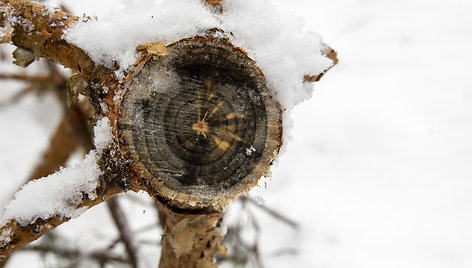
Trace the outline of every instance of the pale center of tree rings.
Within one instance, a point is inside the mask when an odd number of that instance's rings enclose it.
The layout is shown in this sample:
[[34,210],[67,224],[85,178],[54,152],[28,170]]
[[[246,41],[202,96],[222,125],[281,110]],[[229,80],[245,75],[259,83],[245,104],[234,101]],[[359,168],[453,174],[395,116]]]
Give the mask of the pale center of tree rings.
[[273,98],[264,77],[253,61],[242,51],[231,45],[227,39],[211,37],[196,37],[182,40],[167,47],[169,54],[162,56],[155,56],[128,80],[119,112],[118,128],[120,147],[132,160],[131,164],[152,192],[175,206],[189,208],[203,208],[210,207],[219,209],[238,194],[255,186],[260,177],[267,174],[269,167],[282,144],[282,118],[280,106]]

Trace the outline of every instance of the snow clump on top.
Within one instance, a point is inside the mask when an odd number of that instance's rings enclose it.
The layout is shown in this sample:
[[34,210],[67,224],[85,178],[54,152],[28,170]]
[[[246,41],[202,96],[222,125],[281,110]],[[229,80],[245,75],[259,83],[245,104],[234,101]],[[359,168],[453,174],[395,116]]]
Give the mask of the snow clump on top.
[[85,211],[87,207],[76,208],[81,203],[84,193],[93,201],[97,196],[95,190],[98,185],[98,179],[102,172],[97,162],[103,150],[111,142],[112,136],[108,118],[105,117],[98,122],[94,129],[95,136],[94,141],[96,149],[89,152],[81,163],[67,168],[62,168],[57,172],[46,177],[34,180],[26,184],[16,193],[14,197],[7,206],[1,224],[2,225],[6,224],[9,220],[16,220],[21,226],[25,226],[35,221],[39,218],[46,220],[56,216],[71,218],[77,217]]
[[288,112],[293,106],[311,97],[313,85],[303,82],[304,75],[317,75],[333,65],[332,60],[321,54],[322,41],[319,35],[306,29],[303,19],[286,14],[278,10],[267,0],[223,0],[223,15],[213,11],[201,0],[145,0],[140,2],[118,1],[113,10],[99,18],[81,20],[69,29],[64,36],[66,40],[85,50],[95,62],[108,67],[119,65],[117,76],[122,77],[131,68],[138,58],[136,47],[143,44],[163,41],[168,44],[183,38],[204,34],[208,29],[217,28],[224,30],[235,45],[242,47],[263,71],[277,99]]

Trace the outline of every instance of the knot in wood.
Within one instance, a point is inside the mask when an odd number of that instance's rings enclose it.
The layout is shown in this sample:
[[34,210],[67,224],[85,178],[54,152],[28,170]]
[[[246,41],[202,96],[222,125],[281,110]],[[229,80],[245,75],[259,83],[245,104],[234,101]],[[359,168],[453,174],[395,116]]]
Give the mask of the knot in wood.
[[281,110],[278,102],[273,99],[264,77],[253,61],[241,50],[232,46],[227,39],[210,37],[196,37],[181,40],[167,47],[169,53],[164,56],[154,56],[130,77],[125,87],[126,92],[120,106],[117,126],[121,142],[120,147],[133,161],[132,165],[153,194],[158,196],[173,206],[184,208],[211,208],[219,210],[231,199],[255,186],[260,177],[266,174],[282,142]]

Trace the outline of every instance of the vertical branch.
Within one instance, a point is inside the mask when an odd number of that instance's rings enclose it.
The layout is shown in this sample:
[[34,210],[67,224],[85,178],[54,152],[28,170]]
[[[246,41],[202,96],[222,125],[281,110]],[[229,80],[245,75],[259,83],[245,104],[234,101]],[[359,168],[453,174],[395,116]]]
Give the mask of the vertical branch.
[[218,222],[221,220],[222,213],[191,215],[192,214],[177,213],[166,207],[159,206],[160,217],[163,223],[162,250],[159,268],[178,268],[182,267],[191,268],[214,268],[219,267],[215,262],[217,254],[225,254],[225,248],[222,242],[223,237],[217,229]]
[[120,237],[124,244],[132,266],[135,268],[139,267],[138,263],[137,248],[134,242],[133,238],[133,234],[130,229],[127,221],[126,216],[118,201],[117,197],[113,197],[106,202],[114,222],[119,231]]

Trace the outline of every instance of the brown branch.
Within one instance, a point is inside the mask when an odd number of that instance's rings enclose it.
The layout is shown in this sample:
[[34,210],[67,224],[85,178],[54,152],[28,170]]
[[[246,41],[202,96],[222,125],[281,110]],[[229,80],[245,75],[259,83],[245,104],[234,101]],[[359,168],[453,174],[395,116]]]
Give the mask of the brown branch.
[[74,23],[79,18],[58,10],[52,11],[43,5],[26,0],[4,0],[0,2],[0,27],[6,27],[10,28],[12,32],[6,37],[4,36],[2,41],[10,41],[19,48],[32,52],[35,58],[44,57],[52,61],[77,71],[81,70],[91,75],[95,69],[95,65],[88,55],[81,49],[74,45],[69,43],[62,38],[64,31]]
[[[121,155],[117,152],[108,150],[102,154],[102,156],[98,163],[101,169],[105,172],[99,179],[99,183],[96,192],[98,197],[93,200],[89,199],[84,193],[81,203],[77,206],[78,208],[85,207],[89,208],[99,204],[116,195],[127,190],[137,190],[137,185],[136,180],[121,159]],[[29,243],[37,239],[59,225],[66,222],[71,219],[61,216],[55,216],[47,220],[39,219],[25,226],[21,226],[17,221],[13,220],[8,221],[7,223],[0,227],[0,262],[20,248]]]
[[2,268],[6,267],[6,265],[10,259],[10,256],[6,257],[6,258],[2,260],[0,258],[0,268]]
[[13,79],[27,82],[31,84],[29,87],[15,95],[10,101],[12,102],[16,101],[24,95],[30,92],[39,91],[49,91],[55,94],[61,105],[64,115],[50,139],[49,146],[43,154],[41,161],[35,168],[27,180],[28,181],[46,176],[56,171],[65,164],[69,157],[76,149],[80,147],[87,151],[91,150],[93,146],[91,129],[87,120],[91,115],[85,113],[79,103],[67,104],[67,96],[66,91],[67,77],[59,71],[56,64],[46,61],[48,71],[48,75],[32,75],[24,73],[10,74],[0,74],[0,79]]
[[304,78],[304,82],[311,82],[311,83],[319,81],[322,77],[328,71],[338,63],[337,52],[327,45],[325,44],[323,44],[322,51],[321,51],[323,55],[329,58],[333,61],[333,64],[328,68],[319,74],[317,75],[305,75]]
[[199,267],[214,268],[218,267],[215,261],[218,254],[224,254],[226,250],[222,242],[223,237],[217,229],[217,225],[223,215],[221,213],[207,214],[199,214],[195,215],[175,212],[161,204],[159,207],[161,221],[163,225],[162,248],[161,258],[159,268],[177,268],[182,267],[195,268]]
[[3,74],[0,74],[0,79],[7,79],[16,80],[34,83],[46,83],[50,81],[50,77],[46,75],[31,75],[24,73],[5,74],[1,73]]
[[121,256],[116,255],[105,251],[98,251],[87,253],[88,252],[83,252],[77,249],[69,249],[62,247],[56,246],[34,245],[28,245],[21,249],[21,251],[36,251],[46,253],[52,253],[68,258],[73,258],[82,257],[89,258],[95,260],[99,262],[110,262],[110,261],[122,263],[129,263],[131,261]]
[[51,138],[49,146],[45,152],[44,152],[40,162],[33,171],[29,177],[28,181],[46,176],[56,171],[65,164],[71,154],[76,150],[79,145],[76,135],[72,127],[68,117],[63,117],[61,121],[57,127],[55,132]]
[[121,240],[124,244],[131,264],[133,268],[137,268],[139,267],[138,263],[137,248],[134,242],[133,235],[130,229],[127,221],[126,216],[116,196],[113,198],[109,199],[106,203],[108,207],[111,214],[113,220],[119,232]]

